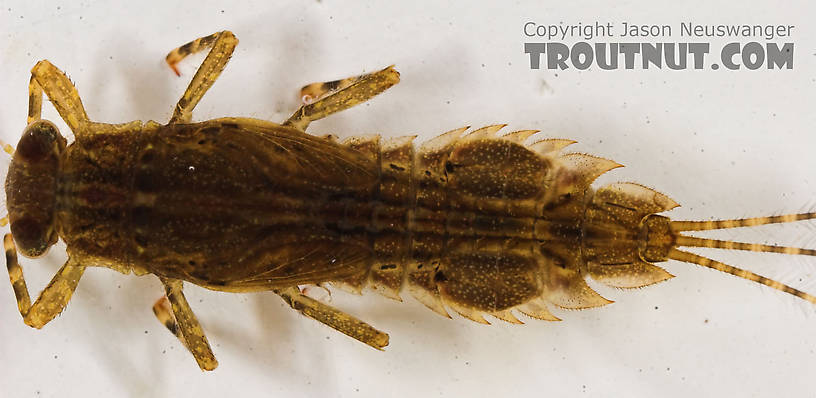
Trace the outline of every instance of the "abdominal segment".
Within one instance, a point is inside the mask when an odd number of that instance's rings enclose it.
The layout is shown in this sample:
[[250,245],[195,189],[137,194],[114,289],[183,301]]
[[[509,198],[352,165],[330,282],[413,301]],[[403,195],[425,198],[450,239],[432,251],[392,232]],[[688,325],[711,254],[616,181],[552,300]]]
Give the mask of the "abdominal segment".
[[431,309],[447,317],[449,308],[472,320],[485,323],[484,313],[511,322],[519,322],[512,312],[516,311],[539,319],[556,320],[547,307],[578,309],[601,306],[610,303],[586,284],[588,276],[614,287],[639,287],[671,278],[670,274],[642,259],[643,236],[641,221],[647,215],[674,207],[674,201],[650,189],[634,184],[613,184],[596,192],[589,186],[599,175],[620,165],[608,160],[582,154],[562,154],[560,150],[573,142],[568,140],[544,140],[528,146],[521,143],[535,131],[514,132],[500,137],[495,134],[502,126],[488,126],[463,136],[465,129],[449,131],[414,150],[411,137],[380,142],[378,138],[352,139],[344,144],[363,152],[381,166],[379,186],[374,191],[369,225],[371,256],[367,270],[333,284],[358,293],[367,288],[398,301],[405,290]]

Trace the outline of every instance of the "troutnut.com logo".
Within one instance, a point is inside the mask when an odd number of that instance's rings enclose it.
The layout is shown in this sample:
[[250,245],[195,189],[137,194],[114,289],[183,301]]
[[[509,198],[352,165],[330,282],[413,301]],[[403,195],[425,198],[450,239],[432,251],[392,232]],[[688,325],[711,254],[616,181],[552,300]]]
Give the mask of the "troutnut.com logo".
[[[755,24],[699,24],[691,22],[682,22],[676,25],[634,24],[625,21],[619,25],[613,22],[584,24],[539,24],[535,22],[526,22],[523,27],[524,35],[529,38],[547,39],[547,42],[524,42],[524,52],[529,55],[531,69],[564,69],[573,68],[584,70],[593,67],[605,70],[622,69],[669,69],[674,70],[695,69],[728,70],[793,69],[794,43],[777,41],[790,39],[795,25]],[[670,41],[674,37],[680,37],[682,41]],[[713,45],[709,40],[723,43]],[[623,41],[613,41],[619,37]]]

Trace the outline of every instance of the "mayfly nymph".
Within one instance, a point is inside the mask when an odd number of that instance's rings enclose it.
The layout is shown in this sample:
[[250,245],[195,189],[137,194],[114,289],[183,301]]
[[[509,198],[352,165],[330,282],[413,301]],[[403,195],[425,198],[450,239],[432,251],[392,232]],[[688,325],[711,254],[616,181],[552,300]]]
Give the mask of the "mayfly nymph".
[[[253,119],[230,117],[192,123],[192,111],[225,67],[238,41],[231,32],[225,31],[195,40],[172,51],[166,59],[171,68],[192,52],[211,49],[176,106],[168,125],[136,121],[119,125],[91,122],[73,85],[62,71],[44,59],[33,66],[29,89],[28,124],[12,156],[5,187],[11,233],[4,238],[8,271],[24,323],[38,329],[63,312],[86,267],[97,266],[138,275],[155,274],[165,286],[165,294],[153,307],[158,318],[190,350],[201,369],[212,370],[218,365],[203,331],[182,292],[183,282],[225,292],[273,291],[294,309],[378,350],[388,345],[389,336],[364,322],[303,293],[298,286],[328,284],[359,293],[367,289],[398,300],[405,291],[444,317],[452,310],[473,321],[487,323],[484,314],[519,324],[518,313],[542,320],[558,321],[548,308],[586,309],[611,303],[587,285],[587,278],[618,288],[636,288],[663,281],[673,276],[654,264],[672,259],[719,270],[797,296],[816,305],[816,297],[771,279],[679,249],[686,246],[816,255],[814,250],[698,238],[684,232],[791,222],[816,218],[816,213],[717,221],[673,221],[660,214],[678,205],[669,197],[636,183],[615,183],[595,189],[591,185],[598,176],[621,165],[612,161],[563,149],[575,142],[564,139],[533,140],[535,129],[499,134],[504,125],[452,130],[415,148],[413,138],[356,137],[342,142],[305,133],[309,123],[366,101],[399,82],[399,75],[393,67],[356,77],[303,87],[304,105],[282,124]],[[69,258],[32,305],[17,254],[37,258],[59,239],[65,241]],[[76,136],[70,146],[53,124],[40,118],[44,93]]]

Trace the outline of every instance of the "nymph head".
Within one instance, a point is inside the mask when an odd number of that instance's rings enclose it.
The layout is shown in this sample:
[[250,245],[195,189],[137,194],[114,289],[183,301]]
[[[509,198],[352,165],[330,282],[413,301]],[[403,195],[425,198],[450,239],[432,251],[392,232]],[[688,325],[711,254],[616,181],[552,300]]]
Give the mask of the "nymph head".
[[55,226],[55,211],[57,180],[60,164],[60,155],[64,151],[67,142],[53,123],[45,120],[37,120],[28,125],[25,129],[14,153],[8,171],[5,188],[8,214],[12,236],[20,253],[27,257],[37,257],[42,255],[59,239]]

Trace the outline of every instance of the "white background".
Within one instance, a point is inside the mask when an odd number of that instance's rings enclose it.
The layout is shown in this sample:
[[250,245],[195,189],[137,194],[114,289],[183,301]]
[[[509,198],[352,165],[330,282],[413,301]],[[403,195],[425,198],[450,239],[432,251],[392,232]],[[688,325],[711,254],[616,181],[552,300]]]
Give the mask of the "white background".
[[[138,1],[109,7],[105,2],[52,2],[45,6],[4,0],[0,15],[0,137],[14,145],[25,125],[28,70],[44,57],[68,73],[77,86],[91,118],[99,121],[166,120],[203,55],[183,62],[179,79],[162,63],[166,52],[199,36],[230,28],[241,41],[230,65],[193,114],[196,120],[239,115],[282,121],[298,106],[297,90],[305,83],[345,77],[396,63],[403,82],[371,102],[311,125],[311,133],[419,135],[421,140],[459,126],[507,123],[514,129],[538,128],[549,136],[577,139],[576,150],[611,158],[628,166],[603,176],[601,183],[619,180],[637,181],[665,192],[684,206],[668,214],[674,218],[738,217],[803,211],[814,207],[816,68],[813,10],[774,2],[729,6],[711,1],[653,6],[653,2],[616,2],[614,8],[553,2],[457,3],[411,1],[385,8],[378,2],[258,1],[226,8],[209,2]],[[9,284],[0,282],[0,388],[3,396],[267,396],[609,396],[804,396],[816,392],[816,319],[813,307],[791,296],[692,265],[670,262],[665,265],[678,278],[654,287],[633,291],[597,290],[617,303],[597,310],[556,312],[565,322],[528,321],[526,325],[479,325],[458,317],[447,321],[410,298],[399,304],[373,295],[357,297],[336,291],[332,303],[391,333],[391,345],[381,353],[289,310],[272,294],[224,294],[187,285],[186,294],[208,335],[221,366],[213,373],[202,373],[186,350],[154,319],[150,307],[163,292],[156,278],[124,276],[105,269],[89,268],[67,310],[40,332],[22,324]],[[524,49],[523,23],[595,22],[638,23],[769,23],[794,25],[795,62],[793,71],[531,70]],[[706,252],[714,257],[814,290],[814,261],[770,254]],[[814,231],[805,224],[720,233],[722,237],[814,247]],[[56,246],[44,260],[21,260],[34,295],[64,261],[64,246]],[[714,40],[711,53],[717,54],[724,41]],[[48,103],[45,117],[58,120]]]

